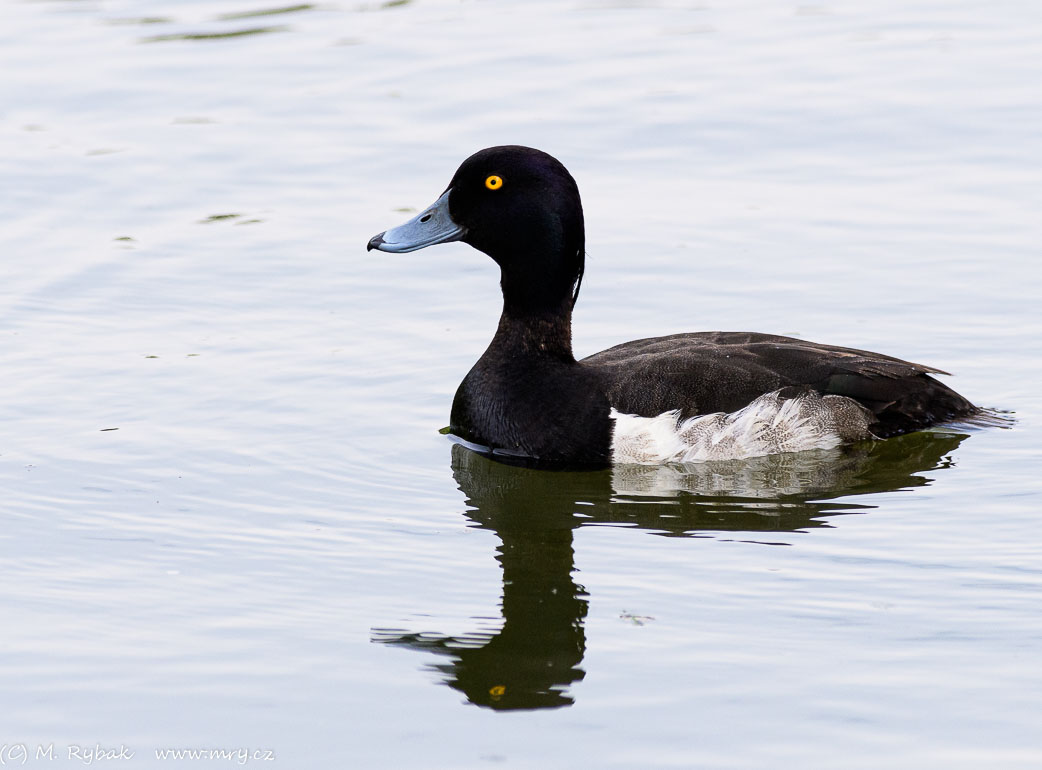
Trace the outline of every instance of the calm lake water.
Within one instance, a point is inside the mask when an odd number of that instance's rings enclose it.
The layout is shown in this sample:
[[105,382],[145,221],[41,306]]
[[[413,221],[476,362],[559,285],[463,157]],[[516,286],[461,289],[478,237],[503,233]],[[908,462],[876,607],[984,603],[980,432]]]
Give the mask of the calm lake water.
[[[292,5],[245,0],[179,2],[59,0],[5,3],[0,13],[0,538],[0,761],[77,767],[96,748],[134,751],[107,766],[769,768],[1036,768],[1042,766],[1042,182],[1042,8],[1036,2],[782,2],[429,0]],[[587,208],[587,274],[574,322],[579,355],[638,337],[704,329],[758,330],[877,350],[953,371],[952,385],[975,402],[1017,414],[1013,429],[941,429],[855,449],[683,468],[625,468],[578,475],[495,466],[439,436],[456,386],[493,334],[500,306],[495,265],[462,243],[401,256],[365,252],[366,240],[437,198],[460,161],[478,148],[523,143],[554,153],[575,173]],[[233,751],[230,759],[162,758],[168,748]]]

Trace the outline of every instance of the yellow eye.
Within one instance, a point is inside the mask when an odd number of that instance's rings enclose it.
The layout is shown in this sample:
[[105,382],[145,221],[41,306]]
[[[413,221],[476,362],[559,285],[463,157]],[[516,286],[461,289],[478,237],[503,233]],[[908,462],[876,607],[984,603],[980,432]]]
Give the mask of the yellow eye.
[[493,190],[497,190],[502,187],[503,183],[502,178],[496,175],[490,175],[485,181],[485,185],[488,189]]

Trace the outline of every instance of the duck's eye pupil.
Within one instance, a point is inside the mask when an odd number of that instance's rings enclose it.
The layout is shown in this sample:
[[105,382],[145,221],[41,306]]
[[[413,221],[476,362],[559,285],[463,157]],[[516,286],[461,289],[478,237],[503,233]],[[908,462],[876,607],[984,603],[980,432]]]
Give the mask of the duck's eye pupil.
[[485,181],[485,185],[488,189],[492,190],[496,190],[503,186],[503,182],[502,178],[496,175],[490,175]]

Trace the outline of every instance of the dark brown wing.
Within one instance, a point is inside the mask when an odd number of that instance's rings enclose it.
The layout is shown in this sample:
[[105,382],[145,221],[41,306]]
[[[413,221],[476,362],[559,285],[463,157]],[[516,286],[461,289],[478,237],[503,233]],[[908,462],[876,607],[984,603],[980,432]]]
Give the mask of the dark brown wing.
[[872,431],[881,436],[897,435],[979,411],[970,402],[929,375],[945,372],[934,368],[867,351],[820,344],[783,336],[741,332],[704,332],[638,340],[619,345],[582,360],[582,364],[598,372],[612,406],[622,412],[651,416],[679,408],[684,416],[738,410],[761,394],[789,386],[808,386],[822,393],[847,396],[860,402],[877,416]]

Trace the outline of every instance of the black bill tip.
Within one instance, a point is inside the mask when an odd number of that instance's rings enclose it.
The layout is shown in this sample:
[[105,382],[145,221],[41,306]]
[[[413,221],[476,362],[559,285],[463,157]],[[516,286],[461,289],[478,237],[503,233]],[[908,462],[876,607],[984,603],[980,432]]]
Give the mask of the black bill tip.
[[369,239],[367,246],[367,251],[371,251],[375,249],[379,250],[380,246],[385,242],[383,237],[385,233],[381,233]]

